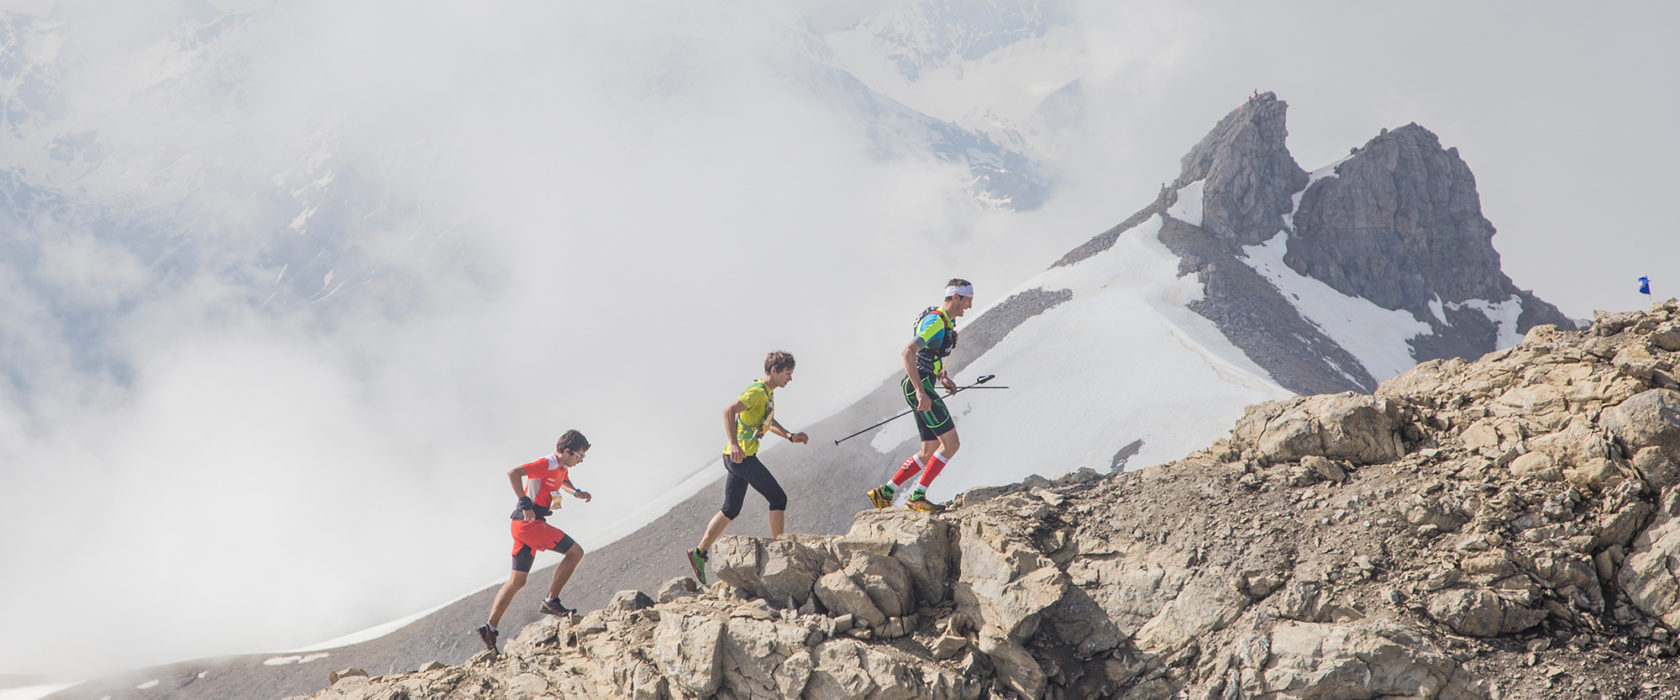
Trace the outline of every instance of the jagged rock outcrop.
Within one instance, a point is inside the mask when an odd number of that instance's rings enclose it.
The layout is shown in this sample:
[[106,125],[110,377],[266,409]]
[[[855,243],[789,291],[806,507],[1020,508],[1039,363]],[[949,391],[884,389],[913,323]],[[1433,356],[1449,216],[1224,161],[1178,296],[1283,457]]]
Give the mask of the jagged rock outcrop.
[[1503,299],[1512,291],[1491,242],[1496,228],[1482,215],[1474,176],[1455,148],[1443,148],[1437,136],[1415,123],[1379,134],[1335,168],[1335,175],[1317,180],[1303,195],[1285,260],[1293,269],[1322,281],[1348,295],[1366,298],[1385,308],[1427,312],[1427,304],[1438,295],[1443,301],[1460,302],[1472,299]]
[[1459,359],[1430,361],[1366,394],[1313,396],[1253,406],[1228,438],[1173,464],[1105,477],[1091,471],[966,492],[940,517],[897,510],[861,512],[845,535],[722,538],[712,554],[717,584],[691,594],[670,582],[656,606],[628,592],[617,605],[576,618],[542,620],[524,629],[499,658],[484,654],[462,665],[383,677],[344,676],[317,698],[536,697],[1075,698],[1680,697],[1675,630],[1680,624],[1680,468],[1680,352],[1666,335],[1680,326],[1680,302],[1669,301],[1646,313],[1602,316],[1588,332],[1538,326],[1518,345],[1470,363]]
[[1482,212],[1473,174],[1455,149],[1444,148],[1435,135],[1415,124],[1385,131],[1331,167],[1309,175],[1294,161],[1286,146],[1287,103],[1269,93],[1258,93],[1223,118],[1182,160],[1180,175],[1154,201],[1117,226],[1071,252],[1056,265],[1072,265],[1106,249],[1129,230],[1159,226],[1158,238],[1181,258],[1181,274],[1197,274],[1205,295],[1188,306],[1209,321],[1279,384],[1298,393],[1369,392],[1397,370],[1390,365],[1369,367],[1326,326],[1346,319],[1312,319],[1302,310],[1300,292],[1255,267],[1253,247],[1284,236],[1283,263],[1292,273],[1322,282],[1345,296],[1367,300],[1377,308],[1406,311],[1425,329],[1404,342],[1411,359],[1473,358],[1509,343],[1535,325],[1575,326],[1557,308],[1518,288],[1504,273],[1492,241],[1495,229]]
[[1292,269],[1319,280],[1348,295],[1366,298],[1384,308],[1409,310],[1420,320],[1433,320],[1439,328],[1454,327],[1462,338],[1423,358],[1467,354],[1452,347],[1493,335],[1492,323],[1483,314],[1461,313],[1465,303],[1519,301],[1518,326],[1524,330],[1540,323],[1574,327],[1556,308],[1517,288],[1501,270],[1500,259],[1491,242],[1496,229],[1482,214],[1473,173],[1454,148],[1444,148],[1435,134],[1414,123],[1381,133],[1334,167],[1334,175],[1318,179],[1302,193],[1285,261]]
[[1258,95],[1222,119],[1181,161],[1182,170],[1177,182],[1183,184],[1202,181],[1202,226],[1221,239],[1240,245],[1264,243],[1284,227],[1284,217],[1293,210],[1292,195],[1307,186],[1308,174],[1296,163],[1285,146],[1287,104],[1270,92]]

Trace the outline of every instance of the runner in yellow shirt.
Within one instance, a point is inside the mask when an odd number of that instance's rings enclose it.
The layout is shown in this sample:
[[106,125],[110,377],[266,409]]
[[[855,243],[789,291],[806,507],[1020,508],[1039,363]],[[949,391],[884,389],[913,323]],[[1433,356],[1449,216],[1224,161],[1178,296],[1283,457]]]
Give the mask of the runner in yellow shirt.
[[787,498],[779,483],[756,456],[760,446],[760,438],[766,433],[776,434],[794,443],[808,443],[807,434],[789,432],[775,420],[773,391],[791,382],[795,366],[794,356],[784,351],[775,351],[766,356],[763,379],[753,381],[724,411],[727,440],[724,463],[727,473],[723,506],[710,522],[697,547],[686,553],[696,579],[703,585],[708,584],[705,569],[710,547],[740,511],[748,485],[767,499],[769,522],[772,537],[779,537],[783,533]]

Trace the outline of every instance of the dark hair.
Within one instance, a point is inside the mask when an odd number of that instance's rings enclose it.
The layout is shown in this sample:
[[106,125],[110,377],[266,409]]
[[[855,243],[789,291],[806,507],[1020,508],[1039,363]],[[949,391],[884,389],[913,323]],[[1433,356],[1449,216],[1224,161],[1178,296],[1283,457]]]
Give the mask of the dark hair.
[[[946,288],[964,286],[973,286],[970,282],[964,279],[958,278],[953,278],[945,284]],[[950,298],[949,296],[944,298]]]
[[556,444],[556,451],[565,451],[569,450],[575,452],[586,450],[590,447],[590,443],[581,432],[574,429],[565,432],[558,440]]
[[765,359],[764,368],[767,374],[784,369],[792,369],[795,365],[795,360],[793,355],[789,352],[778,350],[769,353]]

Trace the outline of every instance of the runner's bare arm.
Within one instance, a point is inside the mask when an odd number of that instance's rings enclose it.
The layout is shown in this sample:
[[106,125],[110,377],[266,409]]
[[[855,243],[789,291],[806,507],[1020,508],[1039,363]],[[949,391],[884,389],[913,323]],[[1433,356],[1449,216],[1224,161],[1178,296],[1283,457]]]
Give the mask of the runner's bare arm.
[[[523,482],[525,475],[524,466],[520,466],[513,469],[508,472],[509,481],[518,499],[523,499],[527,498],[524,488]],[[521,512],[524,520],[531,521],[536,519],[536,515],[534,510],[522,507]]]
[[739,444],[736,433],[737,417],[740,412],[747,410],[746,405],[737,399],[725,408],[724,414],[726,437],[730,450],[729,458],[734,463],[739,463],[745,458],[744,451]]
[[525,492],[523,482],[525,475],[524,466],[512,468],[508,473],[509,480],[517,499],[528,496]]
[[794,443],[802,444],[808,442],[808,437],[804,432],[796,433],[787,429],[772,417],[769,426],[772,432]]
[[562,486],[573,496],[585,502],[591,501],[592,497],[589,492],[576,488],[571,481],[568,479],[562,482]]

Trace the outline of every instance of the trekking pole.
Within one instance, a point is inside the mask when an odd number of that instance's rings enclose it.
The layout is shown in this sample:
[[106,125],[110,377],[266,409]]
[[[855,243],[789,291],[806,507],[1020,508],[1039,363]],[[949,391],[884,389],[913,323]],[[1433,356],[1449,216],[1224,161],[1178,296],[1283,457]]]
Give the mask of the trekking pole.
[[[1007,386],[980,386],[995,378],[995,375],[987,374],[976,379],[974,384],[958,387],[947,395],[938,397],[940,399],[948,398],[966,389],[1007,389]],[[837,440],[833,443],[837,445],[844,441],[862,434],[912,412],[917,409],[911,408]]]

